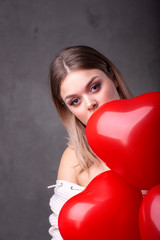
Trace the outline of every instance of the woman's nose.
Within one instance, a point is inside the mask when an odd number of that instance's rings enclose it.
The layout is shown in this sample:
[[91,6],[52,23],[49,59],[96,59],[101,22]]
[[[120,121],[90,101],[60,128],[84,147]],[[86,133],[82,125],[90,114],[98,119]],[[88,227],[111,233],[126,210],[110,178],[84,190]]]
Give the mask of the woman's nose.
[[97,102],[94,100],[92,102],[91,100],[88,104],[88,110],[95,110],[98,106]]

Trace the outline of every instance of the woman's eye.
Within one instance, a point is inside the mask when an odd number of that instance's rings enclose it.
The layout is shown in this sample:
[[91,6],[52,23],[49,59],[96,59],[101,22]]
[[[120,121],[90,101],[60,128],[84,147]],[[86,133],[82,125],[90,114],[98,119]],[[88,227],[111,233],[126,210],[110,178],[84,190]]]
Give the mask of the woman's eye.
[[100,85],[100,83],[96,83],[98,84],[94,84],[91,88],[91,91],[95,91],[99,89]]
[[78,104],[79,102],[78,98],[74,99],[70,102],[71,107],[72,106]]

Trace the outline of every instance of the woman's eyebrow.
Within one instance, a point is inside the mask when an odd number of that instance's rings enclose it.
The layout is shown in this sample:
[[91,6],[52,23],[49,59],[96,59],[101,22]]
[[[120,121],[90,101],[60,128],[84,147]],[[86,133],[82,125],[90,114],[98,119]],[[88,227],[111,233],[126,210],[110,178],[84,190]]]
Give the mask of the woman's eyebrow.
[[86,90],[98,76],[94,76],[94,78],[93,76],[87,84],[85,88]]
[[[86,90],[98,76],[95,76],[91,78],[85,87]],[[65,101],[69,98],[75,97],[77,95],[75,94],[69,94],[71,95],[67,95],[65,98]]]
[[71,98],[76,96],[76,94],[73,94],[66,96],[64,100],[66,101],[68,98]]

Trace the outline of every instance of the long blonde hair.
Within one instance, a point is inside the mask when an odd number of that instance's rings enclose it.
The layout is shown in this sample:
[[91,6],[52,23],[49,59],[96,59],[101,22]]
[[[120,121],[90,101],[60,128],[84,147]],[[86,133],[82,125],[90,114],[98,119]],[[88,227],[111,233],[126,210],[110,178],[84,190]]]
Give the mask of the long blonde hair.
[[61,84],[69,72],[76,70],[83,69],[98,69],[102,71],[112,80],[116,80],[118,84],[118,88],[117,90],[119,94],[121,99],[129,98],[133,96],[132,95],[121,75],[117,68],[113,65],[111,61],[99,52],[91,47],[85,46],[74,46],[62,50],[59,55],[55,58],[51,64],[50,71],[50,84],[52,97],[56,107],[58,113],[62,121],[68,132],[69,138],[69,145],[73,147],[77,156],[79,162],[80,170],[82,171],[89,168],[93,163],[98,164],[100,159],[94,154],[89,145],[86,138],[86,130],[84,125],[72,114],[63,101],[60,94],[60,90]]

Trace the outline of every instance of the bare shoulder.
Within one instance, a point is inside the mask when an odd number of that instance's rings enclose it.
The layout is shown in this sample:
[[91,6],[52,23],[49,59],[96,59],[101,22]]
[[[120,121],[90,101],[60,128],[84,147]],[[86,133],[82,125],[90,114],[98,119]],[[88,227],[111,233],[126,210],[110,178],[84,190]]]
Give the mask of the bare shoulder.
[[78,184],[77,180],[76,167],[78,163],[78,162],[74,149],[69,146],[65,149],[65,150],[62,156],[59,167],[57,179],[62,180],[64,180]]

